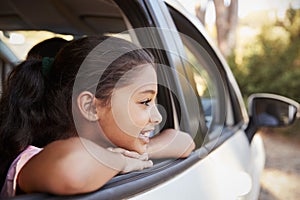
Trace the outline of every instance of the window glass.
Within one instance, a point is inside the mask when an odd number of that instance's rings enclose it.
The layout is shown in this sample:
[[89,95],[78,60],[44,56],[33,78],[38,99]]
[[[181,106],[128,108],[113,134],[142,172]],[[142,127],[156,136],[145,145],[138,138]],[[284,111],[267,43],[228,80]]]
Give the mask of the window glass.
[[214,83],[212,79],[201,63],[196,58],[194,54],[185,45],[185,49],[187,56],[188,60],[190,63],[190,65],[186,65],[184,66],[190,69],[186,69],[190,71],[191,71],[192,75],[189,79],[194,85],[195,83],[195,94],[198,95],[201,105],[202,105],[205,117],[205,120],[207,127],[210,127],[212,120],[212,108],[216,98],[214,92],[215,91],[214,87]]
[[0,38],[14,53],[20,60],[24,60],[26,57],[27,53],[33,46],[42,41],[51,38],[56,37],[60,37],[67,40],[72,40],[74,36],[70,35],[67,35],[57,34],[47,31],[4,31],[6,32],[0,31]]
[[[194,94],[197,96],[198,102],[200,109],[204,114],[199,117],[204,117],[205,121],[206,129],[202,128],[203,139],[205,143],[206,142],[219,136],[220,136],[225,120],[226,116],[225,105],[225,86],[221,75],[217,68],[212,59],[203,47],[196,45],[194,41],[192,42],[184,36],[182,36],[182,40],[184,43],[184,47],[186,55],[187,61],[184,66],[187,73],[187,77],[191,85],[194,90]],[[203,130],[208,131],[203,134]]]
[[[180,35],[183,45],[185,55],[182,63],[185,71],[185,75],[188,80],[190,85],[194,91],[193,95],[197,96],[200,114],[197,116],[199,123],[199,129],[197,132],[197,137],[195,137],[195,141],[200,148],[198,140],[203,144],[219,137],[221,134],[228,117],[228,110],[231,106],[228,106],[229,100],[228,102],[229,97],[227,87],[224,76],[217,66],[214,53],[210,46],[195,27],[183,16],[174,10],[170,9],[171,13],[175,23],[176,27],[180,33]],[[191,108],[187,110],[193,111],[196,108]]]

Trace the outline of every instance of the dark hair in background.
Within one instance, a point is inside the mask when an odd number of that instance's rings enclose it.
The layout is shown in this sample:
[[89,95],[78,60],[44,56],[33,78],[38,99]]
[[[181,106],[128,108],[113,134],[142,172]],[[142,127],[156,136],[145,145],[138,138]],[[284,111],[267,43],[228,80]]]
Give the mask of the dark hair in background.
[[48,39],[47,39],[37,44],[30,49],[27,55],[27,59],[38,58],[48,57],[52,57],[54,58],[61,48],[69,42],[69,41],[66,40],[62,38],[56,37]]
[[[107,103],[110,99],[113,88],[126,72],[140,65],[149,63],[154,66],[153,57],[146,51],[142,49],[138,49],[129,42],[116,38],[96,36],[92,36],[79,39],[68,44],[64,48],[60,50],[48,75],[43,74],[41,69],[42,63],[40,60],[29,59],[20,64],[13,70],[8,79],[6,88],[0,100],[0,185],[2,187],[9,167],[13,160],[29,145],[33,145],[39,147],[43,147],[51,142],[61,139],[65,139],[77,135],[72,113],[72,95],[74,82],[78,71],[81,65],[91,51],[100,43],[109,38],[121,47],[120,45],[131,46],[133,50],[120,56],[106,67],[100,65],[104,57],[99,58],[95,55],[93,59],[95,70],[101,70],[102,75],[98,83],[94,86],[83,85],[79,90],[91,90],[96,89],[95,97],[100,99]],[[99,75],[99,73],[90,73],[89,75],[94,76]],[[130,83],[125,81],[124,84]]]

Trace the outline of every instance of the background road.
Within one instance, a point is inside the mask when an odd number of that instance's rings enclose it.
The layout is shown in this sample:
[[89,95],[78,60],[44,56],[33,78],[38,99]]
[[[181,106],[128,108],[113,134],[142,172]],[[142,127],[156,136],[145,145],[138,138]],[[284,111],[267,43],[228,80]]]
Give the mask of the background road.
[[[266,155],[266,163],[264,173],[263,171],[261,182],[262,188],[259,200],[300,200],[300,141],[298,135],[297,138],[289,137],[284,136],[275,132],[263,130],[259,132],[263,139],[265,147]],[[300,133],[296,133],[296,134],[300,135]]]

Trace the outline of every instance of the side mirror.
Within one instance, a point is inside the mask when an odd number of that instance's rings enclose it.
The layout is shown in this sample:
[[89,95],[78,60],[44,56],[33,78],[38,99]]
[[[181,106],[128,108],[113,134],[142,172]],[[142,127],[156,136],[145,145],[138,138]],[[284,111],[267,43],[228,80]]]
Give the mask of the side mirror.
[[248,102],[249,114],[253,122],[256,127],[264,127],[262,126],[271,127],[279,127],[291,125],[295,120],[296,118],[300,117],[299,112],[299,104],[295,101],[285,97],[279,95],[263,93],[257,93],[252,95],[248,98]]

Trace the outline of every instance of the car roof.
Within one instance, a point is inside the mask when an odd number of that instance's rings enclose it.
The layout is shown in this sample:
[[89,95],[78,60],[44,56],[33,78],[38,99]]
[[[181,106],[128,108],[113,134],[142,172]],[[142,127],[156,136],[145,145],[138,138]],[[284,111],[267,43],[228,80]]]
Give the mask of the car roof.
[[51,1],[45,0],[0,0],[0,30],[6,31],[19,30],[46,30],[57,33],[77,35],[96,34],[100,34],[110,32],[121,32],[127,29],[126,28],[122,14],[115,3],[110,0],[55,0]]

